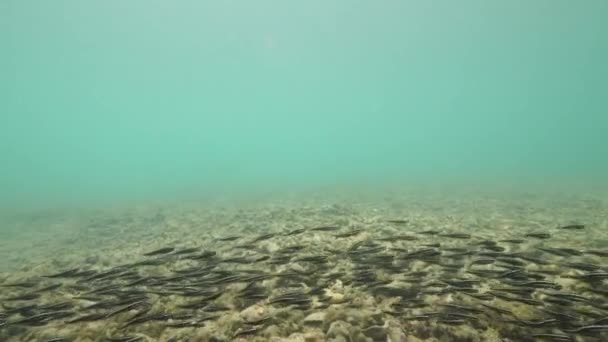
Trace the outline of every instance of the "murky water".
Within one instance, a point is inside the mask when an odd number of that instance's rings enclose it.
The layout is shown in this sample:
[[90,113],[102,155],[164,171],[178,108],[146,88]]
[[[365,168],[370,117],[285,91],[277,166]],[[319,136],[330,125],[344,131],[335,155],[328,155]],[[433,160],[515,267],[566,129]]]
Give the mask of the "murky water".
[[57,1],[41,3],[8,0],[0,4],[0,300],[0,340],[133,341],[289,340],[298,341],[599,341],[607,337],[606,276],[608,166],[607,63],[608,2],[602,1],[462,1],[457,3],[404,1],[219,1],[166,3],[161,1]]

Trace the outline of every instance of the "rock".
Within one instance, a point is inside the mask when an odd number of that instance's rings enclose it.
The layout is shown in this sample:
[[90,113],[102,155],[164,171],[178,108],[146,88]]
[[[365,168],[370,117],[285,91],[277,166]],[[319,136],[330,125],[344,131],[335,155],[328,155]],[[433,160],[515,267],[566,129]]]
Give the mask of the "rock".
[[324,322],[326,317],[326,313],[324,312],[317,312],[310,314],[304,318],[304,323],[307,324],[320,324]]
[[307,271],[303,266],[298,263],[294,263],[290,264],[289,268],[293,271],[304,274],[304,273],[308,272]]
[[241,311],[240,315],[245,322],[251,322],[258,321],[263,318],[267,316],[268,312],[268,311],[264,306],[257,304],[249,307]]
[[323,334],[320,332],[309,332],[304,335],[305,342],[321,342],[325,341],[325,339],[324,334]]
[[389,326],[387,330],[387,342],[405,342],[406,338],[405,334],[400,326],[396,325],[389,324]]
[[328,293],[329,301],[332,304],[339,304],[345,302],[345,297],[343,294],[339,293]]
[[385,341],[387,338],[387,332],[385,327],[377,325],[375,325],[367,328],[362,331],[365,336],[370,337],[374,340],[374,341],[379,340]]
[[342,321],[334,321],[330,326],[326,333],[327,337],[332,337],[349,336],[349,329],[351,325],[346,322]]

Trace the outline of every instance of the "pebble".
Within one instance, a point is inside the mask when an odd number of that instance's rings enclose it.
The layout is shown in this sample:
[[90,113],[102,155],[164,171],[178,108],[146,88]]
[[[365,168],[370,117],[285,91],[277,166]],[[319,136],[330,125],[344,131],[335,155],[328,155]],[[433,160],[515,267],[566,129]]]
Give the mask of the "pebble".
[[242,311],[241,311],[240,315],[245,322],[251,322],[258,321],[263,318],[268,314],[268,311],[264,306],[256,304],[248,307]]
[[322,312],[317,312],[309,314],[308,316],[304,318],[304,323],[308,323],[310,324],[315,323],[320,323],[324,322],[326,317],[326,313],[321,311]]

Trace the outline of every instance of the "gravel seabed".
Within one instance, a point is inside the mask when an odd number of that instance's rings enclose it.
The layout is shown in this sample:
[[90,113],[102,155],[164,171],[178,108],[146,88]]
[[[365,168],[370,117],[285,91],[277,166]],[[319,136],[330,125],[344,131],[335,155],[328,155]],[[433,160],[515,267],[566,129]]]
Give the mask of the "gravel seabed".
[[[261,200],[188,202],[62,211],[51,211],[3,216],[5,236],[0,242],[0,284],[7,284],[29,280],[50,281],[39,277],[75,268],[99,271],[145,259],[144,253],[168,246],[178,249],[193,247],[214,251],[221,257],[271,256],[286,246],[302,245],[306,248],[297,255],[336,255],[362,241],[406,234],[417,236],[420,240],[380,242],[385,248],[396,247],[408,250],[419,248],[423,244],[440,242],[442,249],[471,247],[477,241],[523,238],[526,242],[515,247],[505,244],[507,251],[534,250],[539,246],[564,247],[580,250],[608,249],[608,201],[600,195],[560,195],[467,193],[449,194],[440,192],[414,193],[394,191],[390,193],[367,195],[356,194],[289,196]],[[343,276],[323,282],[322,302],[315,297],[310,307],[302,310],[271,305],[266,299],[237,306],[233,295],[242,290],[244,283],[221,286],[225,293],[214,303],[227,307],[217,318],[197,327],[170,329],[155,321],[123,328],[130,314],[121,314],[101,321],[67,324],[60,320],[54,320],[42,326],[27,327],[16,325],[0,326],[0,341],[41,341],[61,336],[67,341],[104,341],[113,336],[140,336],[142,341],[221,341],[236,340],[269,341],[531,341],[528,329],[499,322],[494,315],[460,325],[437,324],[434,320],[407,320],[402,317],[437,311],[440,304],[453,303],[476,304],[475,300],[460,294],[424,294],[425,307],[397,315],[388,314],[399,298],[373,295],[370,291],[351,284],[354,264],[345,258],[335,257],[321,273],[344,272]],[[412,288],[412,281],[402,278],[409,272],[425,271],[429,274],[415,285],[442,277],[434,273],[437,268],[419,261],[406,264],[402,272],[395,274],[378,274],[379,279]],[[269,266],[263,262],[230,266],[230,270],[257,269],[263,272],[310,272],[306,263],[293,261],[283,265]],[[159,296],[152,299],[154,311],[173,311],[186,300],[172,296]],[[74,291],[60,288],[57,292],[44,293],[35,303],[50,303],[75,297]],[[533,319],[536,310],[517,303],[500,302],[500,307],[509,309],[523,319]],[[25,291],[17,288],[0,287],[0,300],[5,309],[24,304],[28,301],[7,302],[8,298]],[[245,321],[272,316],[271,320],[253,335],[235,336],[247,327]],[[198,264],[180,259],[154,270],[160,275],[169,275],[177,268],[192,267]],[[286,285],[275,279],[266,279],[262,283],[272,297],[298,284]],[[472,234],[472,239],[465,240],[418,234],[427,230]],[[286,231],[330,225],[340,227],[334,232],[310,231],[292,236],[283,236]],[[543,256],[550,263],[546,267],[562,273],[577,272],[563,269],[560,256]],[[237,249],[237,245],[268,233],[278,235],[255,243],[255,249]],[[583,286],[571,279],[555,278],[558,283],[571,292],[577,292]],[[570,260],[599,264],[606,264],[606,258],[584,255]],[[551,239],[541,240],[525,237],[526,233],[538,231],[551,234]],[[580,231],[566,231],[557,228],[572,223],[583,223],[586,228]],[[578,341],[600,341],[603,336],[573,336]],[[347,237],[335,237],[340,233],[361,229],[360,233]],[[238,235],[239,240],[222,242],[218,238]],[[301,284],[301,288],[310,290],[312,284]],[[391,223],[387,220],[403,220],[403,223]],[[530,265],[526,268],[534,271],[537,266]],[[461,271],[455,277],[465,276]]]

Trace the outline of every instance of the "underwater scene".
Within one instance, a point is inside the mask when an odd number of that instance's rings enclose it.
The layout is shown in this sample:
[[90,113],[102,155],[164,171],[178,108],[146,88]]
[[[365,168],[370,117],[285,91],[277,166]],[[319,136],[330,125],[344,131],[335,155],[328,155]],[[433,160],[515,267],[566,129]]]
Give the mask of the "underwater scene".
[[608,1],[524,0],[413,1],[408,0],[212,1],[42,1],[5,0],[0,3],[0,309],[0,341],[104,341],[445,342],[608,341],[608,62]]

